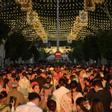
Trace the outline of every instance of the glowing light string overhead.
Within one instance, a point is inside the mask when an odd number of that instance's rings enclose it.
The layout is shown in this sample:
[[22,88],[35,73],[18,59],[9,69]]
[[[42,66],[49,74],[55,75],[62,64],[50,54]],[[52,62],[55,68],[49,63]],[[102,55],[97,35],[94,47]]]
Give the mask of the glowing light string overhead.
[[46,43],[47,41],[47,35],[42,24],[40,20],[37,12],[35,11],[33,11],[32,6],[32,0],[17,0],[16,2],[20,4],[21,6],[21,10],[28,12],[27,13],[27,20],[28,24],[32,26],[35,30],[38,35],[43,41],[44,42]]
[[80,10],[79,16],[77,16],[74,22],[73,26],[69,35],[68,36],[67,41],[70,42],[73,40],[74,40],[78,37],[77,36],[83,27],[87,26],[88,24],[88,13],[86,11],[82,10],[81,12]]
[[88,21],[89,23],[88,18],[88,11],[95,11],[96,6],[97,4],[101,4],[104,3],[104,0],[84,0],[84,10],[79,11],[79,16],[76,16],[76,20],[75,18],[73,26],[71,29],[71,31],[67,38],[67,40],[70,44],[72,41],[73,40],[77,39],[77,37],[80,32],[83,28],[88,26]]
[[[59,12],[60,18],[60,45],[62,41],[66,41],[68,35],[72,34],[72,37],[71,40],[78,39],[82,39],[91,33],[94,34],[100,29],[104,31],[111,30],[112,30],[112,0],[105,0],[103,4],[103,2],[101,3],[102,0],[100,0],[100,3],[96,5],[95,6],[94,10],[88,7],[87,9],[84,4],[84,0],[60,0],[60,8],[59,6],[60,14]],[[24,0],[21,0],[21,4],[18,2],[15,3],[13,0],[3,0],[0,3],[1,8],[0,6],[1,11],[0,16],[0,20],[4,22],[6,24],[12,29],[12,33],[15,31],[13,31],[15,28],[17,32],[22,31],[22,29],[24,33],[24,37],[29,40],[30,40],[30,37],[32,42],[32,39],[38,39],[37,31],[35,30],[34,29],[33,25],[30,24],[34,22],[30,22],[32,21],[26,19],[26,13],[31,12],[30,14],[34,13],[36,16],[38,22],[40,21],[44,29],[45,33],[47,33],[48,40],[52,41],[56,41],[56,0],[32,0],[29,5],[23,5],[24,4]],[[77,28],[73,27],[76,26],[77,17],[79,18],[85,20],[83,19],[84,15],[80,18],[80,12],[84,11],[87,12],[88,17],[88,21],[87,26],[83,26],[82,28],[77,35],[76,37],[75,33],[75,29],[80,29],[76,27]],[[29,37],[28,38],[29,32],[32,33],[32,36]],[[85,0],[88,1],[92,1],[90,0]],[[25,1],[27,4],[27,0]],[[29,27],[26,26],[30,25],[29,26]],[[29,23],[27,22],[30,21]],[[36,15],[35,13],[36,11]]]

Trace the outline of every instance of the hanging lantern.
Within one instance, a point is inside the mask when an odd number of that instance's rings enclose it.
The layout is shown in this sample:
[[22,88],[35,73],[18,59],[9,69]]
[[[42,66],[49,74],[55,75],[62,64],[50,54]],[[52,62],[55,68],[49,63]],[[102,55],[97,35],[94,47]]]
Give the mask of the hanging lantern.
[[94,0],[84,0],[84,8],[85,10],[94,11],[95,9],[95,5]]
[[94,0],[94,3],[99,4],[105,3],[103,2],[106,0]]
[[96,7],[96,4],[100,4],[104,3],[105,0],[84,0],[84,8],[85,10],[94,11]]
[[72,43],[72,39],[73,40],[69,35],[67,38],[67,42],[70,43]]
[[30,1],[28,0],[16,0],[16,2],[22,5],[26,4]]
[[88,22],[88,12],[87,11],[81,10],[79,13],[79,15],[82,27],[83,26],[87,26]]
[[42,39],[43,43],[48,43],[48,39],[47,36],[44,36]]
[[33,9],[32,8],[32,1],[30,0],[16,0],[16,4],[17,3],[21,5],[21,10],[26,11]]

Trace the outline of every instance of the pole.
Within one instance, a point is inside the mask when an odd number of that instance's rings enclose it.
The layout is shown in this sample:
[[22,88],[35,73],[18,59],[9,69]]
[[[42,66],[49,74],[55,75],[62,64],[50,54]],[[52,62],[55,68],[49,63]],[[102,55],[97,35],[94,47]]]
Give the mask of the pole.
[[59,48],[60,44],[59,46],[60,42],[59,44],[60,40],[59,38],[60,34],[59,36],[60,32],[59,34],[60,30],[60,26],[59,15],[59,0],[57,0],[57,29],[56,34],[57,42],[56,40],[57,44],[57,51],[59,51]]

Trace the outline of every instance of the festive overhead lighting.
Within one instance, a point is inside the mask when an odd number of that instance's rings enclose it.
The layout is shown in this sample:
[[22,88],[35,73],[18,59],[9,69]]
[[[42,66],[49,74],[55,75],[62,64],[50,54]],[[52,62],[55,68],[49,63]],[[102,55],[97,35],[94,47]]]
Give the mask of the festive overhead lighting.
[[47,35],[44,29],[44,28],[41,23],[37,13],[36,12],[31,10],[31,12],[30,10],[27,14],[27,20],[28,24],[30,24],[35,30],[39,36],[43,41],[45,43],[47,43]]
[[84,29],[82,28],[88,25],[88,13],[85,11],[83,10],[79,12],[79,16],[77,16],[75,20],[72,28],[70,33],[67,38],[67,41],[70,42],[73,40],[74,40],[78,37],[77,36],[81,30],[82,29]]
[[82,25],[83,26],[87,26],[88,22],[88,12],[84,10],[81,10],[79,13],[80,21]]
[[[111,18],[112,12],[112,4],[111,0],[106,1],[102,0],[93,0],[95,4],[97,4],[99,5],[95,5],[94,11],[91,10],[91,7],[88,7],[88,9],[86,9],[83,1],[86,1],[84,0],[80,0],[76,2],[76,0],[64,0],[60,0],[60,34],[61,40],[64,40],[65,42],[72,31],[72,35],[71,38],[75,38],[76,39],[85,35],[90,34],[93,30],[93,32],[97,32],[99,29],[104,30],[111,30],[112,28],[112,22],[111,24],[112,16]],[[39,19],[42,25],[38,24],[43,27],[45,32],[46,33],[49,40],[51,40],[55,41],[56,39],[56,0],[37,0],[32,0],[32,7],[29,11],[20,10],[21,3],[23,7],[23,3],[16,2],[17,4],[12,0],[2,0],[2,6],[0,16],[0,20],[3,20],[7,25],[8,23],[9,27],[13,29],[12,27],[13,27],[19,31],[18,29],[21,29],[28,25],[28,24],[31,25],[30,29],[34,29],[33,25],[30,24],[33,20],[30,19],[28,23],[26,20],[26,13],[30,12],[31,10],[35,12],[37,16],[34,20],[38,21]],[[78,19],[79,18],[83,20],[86,20],[81,18],[84,18],[80,16],[80,12],[84,9],[88,14],[88,22],[87,24],[85,23],[81,25],[85,25],[81,28],[79,23],[77,28],[77,25],[74,19],[75,18],[79,15]],[[39,35],[38,34],[36,30],[38,30],[39,34],[45,35],[37,28],[38,25],[36,25],[36,26],[35,34]],[[78,35],[76,37],[75,32],[77,35],[77,31],[79,31]],[[14,24],[12,20],[15,20],[15,24]],[[33,33],[28,30],[27,32]],[[91,0],[85,0],[88,1],[93,1]],[[21,2],[23,2],[25,1],[21,0]],[[27,0],[25,2],[28,3]],[[92,5],[87,5],[90,6]],[[27,33],[26,36],[27,38]],[[104,6],[103,4],[104,2]]]
[[41,23],[39,19],[38,13],[37,12],[32,10],[32,6],[33,8],[32,4],[32,0],[17,0],[17,4],[18,2],[21,6],[21,10],[26,11],[27,11],[27,23],[32,26],[35,30],[37,34],[43,41],[43,42],[47,42],[47,34],[45,32],[44,28]]

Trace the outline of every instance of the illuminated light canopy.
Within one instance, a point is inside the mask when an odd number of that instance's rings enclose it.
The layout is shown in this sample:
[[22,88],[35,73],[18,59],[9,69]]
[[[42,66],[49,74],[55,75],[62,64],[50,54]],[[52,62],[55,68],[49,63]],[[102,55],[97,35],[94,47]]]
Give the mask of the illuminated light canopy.
[[79,12],[80,21],[82,24],[82,26],[87,26],[88,20],[88,12],[83,10]]
[[[85,11],[83,10],[79,12],[79,16],[76,17],[75,21],[74,21],[74,23],[70,33],[68,36],[67,40],[68,40],[68,43],[69,41],[71,42],[73,40],[77,39],[77,36],[81,30],[81,29],[83,29],[83,27],[87,26],[88,25],[88,12]],[[71,40],[71,41],[70,41]]]
[[33,27],[38,35],[43,41],[44,43],[47,42],[47,34],[46,34],[43,26],[42,25],[42,24],[39,19],[38,14],[37,12],[32,10],[32,0],[17,0],[17,4],[18,2],[21,6],[21,10],[26,11],[27,11],[27,18],[26,16],[27,20],[27,23]]
[[[45,32],[44,28],[41,23],[39,19],[38,15],[35,11],[31,11],[30,14],[28,11],[27,17],[27,21],[31,26],[32,24],[32,26],[35,30],[39,36],[43,41],[45,44],[47,41],[47,34]],[[46,41],[45,42],[45,40],[46,40]]]
[[[28,1],[21,0],[21,1],[15,3],[13,0],[2,0],[2,2],[0,2],[1,13],[0,14],[0,20],[9,25],[9,26],[12,30],[12,34],[13,32],[13,30],[20,31],[21,29],[26,30],[26,33],[24,33],[25,38],[27,39],[29,33],[32,33],[32,37],[30,38],[34,38],[41,37],[38,35],[44,35],[43,38],[43,39],[47,40],[46,39],[53,41],[56,41],[56,0],[32,0],[31,3],[31,9],[25,11],[21,9],[22,5],[24,7],[23,3],[24,4],[28,3]],[[86,35],[93,34],[100,29],[101,30],[111,30],[112,28],[112,0],[94,0],[96,4],[94,10],[87,10],[85,7],[86,4],[85,3],[84,1],[92,1],[90,0],[60,0],[60,8],[59,6],[60,14],[59,12],[60,18],[60,39],[61,41],[69,39],[68,36],[72,38],[70,38],[71,40],[78,39],[84,37],[86,37]],[[86,20],[85,17],[89,18],[87,19],[88,22],[84,22],[83,27],[79,27],[82,25],[78,24],[77,25],[76,19],[77,17],[81,19],[81,21]],[[87,16],[81,16],[80,14],[81,10],[83,13],[83,11],[87,12]],[[33,18],[29,15],[34,12],[36,17],[32,19]],[[37,21],[38,25],[32,25],[33,21],[32,23],[33,19],[35,21]],[[30,27],[28,30],[23,27],[27,27],[28,24]],[[42,29],[43,31],[38,30],[40,29],[39,27],[43,27]],[[35,29],[33,28],[37,29],[33,32],[30,32]],[[92,8],[88,6],[87,4],[88,8]],[[79,25],[78,26],[78,27],[75,26]],[[33,34],[34,32],[35,34],[35,35]],[[76,32],[79,31],[78,33]],[[47,39],[46,37],[47,35]]]

